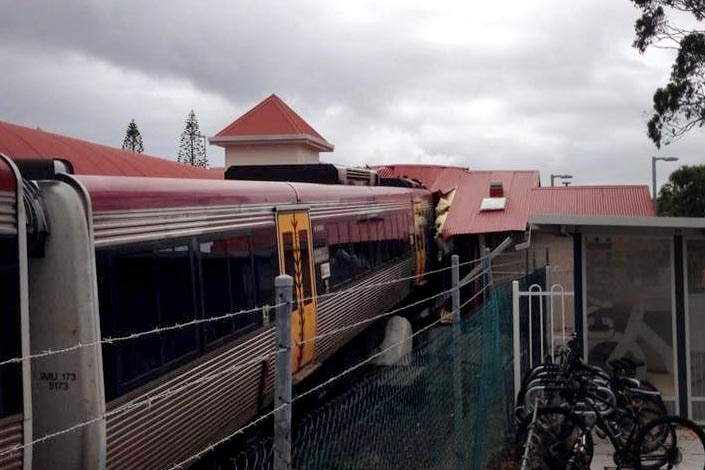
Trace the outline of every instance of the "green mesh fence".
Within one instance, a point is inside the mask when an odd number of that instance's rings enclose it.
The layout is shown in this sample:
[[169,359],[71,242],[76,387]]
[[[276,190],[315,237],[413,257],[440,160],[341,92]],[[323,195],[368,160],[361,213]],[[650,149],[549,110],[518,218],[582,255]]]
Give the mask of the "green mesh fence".
[[[296,423],[293,432],[293,468],[298,470],[311,469],[363,469],[386,468],[421,469],[485,469],[492,458],[504,448],[511,424],[512,396],[512,319],[511,284],[496,285],[482,306],[462,317],[460,340],[454,343],[452,325],[432,328],[416,337],[413,351],[402,365],[373,367],[367,376],[351,388]],[[248,469],[252,468],[265,469],[272,467],[271,439],[265,439],[230,460],[220,468]],[[454,392],[454,353],[459,356],[462,382],[460,394]],[[456,420],[455,411],[462,404],[462,418]]]

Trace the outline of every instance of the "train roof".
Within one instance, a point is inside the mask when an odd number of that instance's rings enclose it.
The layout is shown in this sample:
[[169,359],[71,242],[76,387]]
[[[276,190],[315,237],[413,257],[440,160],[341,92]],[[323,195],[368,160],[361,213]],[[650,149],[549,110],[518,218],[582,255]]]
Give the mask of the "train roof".
[[393,187],[330,185],[302,183],[189,179],[74,175],[85,187],[91,199],[94,211],[131,210],[209,206],[244,205],[277,205],[343,201],[370,202],[383,200],[388,201],[430,197],[430,192],[424,190]]

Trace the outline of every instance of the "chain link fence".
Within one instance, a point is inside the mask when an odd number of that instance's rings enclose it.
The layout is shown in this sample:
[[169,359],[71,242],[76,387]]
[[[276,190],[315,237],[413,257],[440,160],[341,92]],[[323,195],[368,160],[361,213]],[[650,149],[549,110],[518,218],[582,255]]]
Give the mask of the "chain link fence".
[[[337,396],[296,422],[293,429],[293,468],[298,470],[311,469],[366,469],[370,468],[439,469],[484,469],[504,448],[511,431],[513,402],[512,367],[512,292],[510,283],[495,285],[480,307],[462,317],[459,338],[454,339],[451,325],[436,327],[416,336],[412,353],[397,366],[370,366],[363,378],[356,380],[353,387]],[[219,465],[220,470],[273,469],[272,438],[267,438],[249,446],[246,450]],[[521,280],[526,285],[542,281],[540,271]],[[453,385],[460,362],[460,388]]]

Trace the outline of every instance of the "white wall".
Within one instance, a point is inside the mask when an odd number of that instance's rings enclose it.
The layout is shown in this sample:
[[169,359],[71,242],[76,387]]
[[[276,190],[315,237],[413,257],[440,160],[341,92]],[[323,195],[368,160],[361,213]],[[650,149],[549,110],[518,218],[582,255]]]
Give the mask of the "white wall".
[[244,165],[298,164],[314,164],[319,163],[319,153],[303,145],[293,144],[270,144],[266,145],[239,145],[226,147],[225,152],[225,167]]

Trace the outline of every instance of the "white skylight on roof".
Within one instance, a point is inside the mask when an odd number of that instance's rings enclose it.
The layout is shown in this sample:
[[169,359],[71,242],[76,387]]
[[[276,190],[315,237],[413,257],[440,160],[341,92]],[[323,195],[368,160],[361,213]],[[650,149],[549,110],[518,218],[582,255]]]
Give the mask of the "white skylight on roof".
[[506,207],[507,197],[490,197],[488,198],[483,198],[481,204],[480,211],[493,211],[504,210]]

